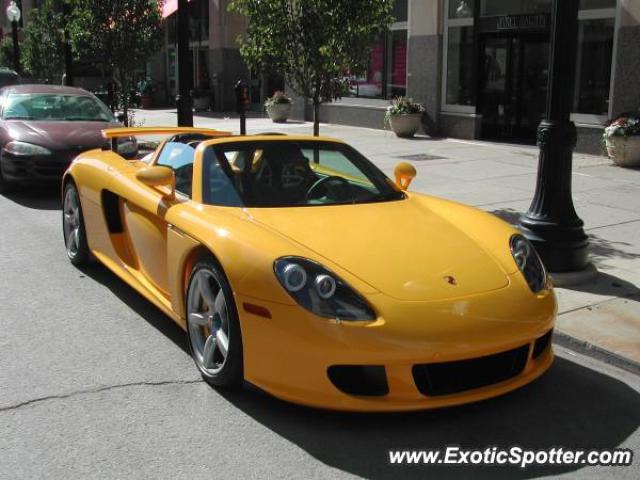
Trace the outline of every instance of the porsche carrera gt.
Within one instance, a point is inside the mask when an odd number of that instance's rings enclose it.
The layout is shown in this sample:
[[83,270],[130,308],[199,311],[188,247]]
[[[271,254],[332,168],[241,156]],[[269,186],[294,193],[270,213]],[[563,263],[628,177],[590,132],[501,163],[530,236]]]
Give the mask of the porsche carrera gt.
[[[282,399],[311,406],[343,410],[376,411],[416,410],[460,404],[497,396],[527,384],[545,372],[553,361],[551,340],[557,309],[553,287],[534,248],[516,229],[492,215],[458,203],[409,191],[416,170],[409,164],[399,164],[393,181],[355,149],[340,140],[321,137],[272,135],[236,136],[215,130],[180,128],[115,128],[103,132],[113,147],[85,152],[75,159],[63,178],[63,231],[67,257],[76,266],[96,258],[185,329],[194,362],[205,380],[216,387],[238,387],[245,380]],[[162,134],[168,137],[146,158],[127,160],[117,153],[118,138]]]

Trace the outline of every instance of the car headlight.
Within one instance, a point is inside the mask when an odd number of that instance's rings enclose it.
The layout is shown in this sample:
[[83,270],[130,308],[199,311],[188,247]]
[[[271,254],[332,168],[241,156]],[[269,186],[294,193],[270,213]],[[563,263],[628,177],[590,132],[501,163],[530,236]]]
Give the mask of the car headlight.
[[11,141],[5,145],[4,150],[8,153],[19,156],[30,156],[51,155],[52,152],[48,149],[44,147],[37,145],[29,143],[17,141]]
[[511,237],[510,244],[512,255],[518,267],[522,273],[530,288],[535,294],[544,289],[547,283],[547,275],[543,264],[534,247],[526,238],[521,235],[516,234]]
[[297,257],[284,257],[277,260],[274,265],[275,274],[281,284],[293,299],[302,307],[319,316],[332,319],[354,321],[375,320],[376,316],[373,310],[365,300],[348,285],[337,276],[319,264],[308,259]]
[[123,137],[118,139],[118,153],[122,155],[132,155],[138,152],[138,145],[136,139],[133,137]]

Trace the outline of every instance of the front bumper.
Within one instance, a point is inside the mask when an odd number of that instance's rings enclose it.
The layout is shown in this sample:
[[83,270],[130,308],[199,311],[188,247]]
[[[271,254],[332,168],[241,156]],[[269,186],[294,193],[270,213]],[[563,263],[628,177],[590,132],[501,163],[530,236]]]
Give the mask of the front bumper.
[[[340,410],[369,411],[395,411],[429,409],[472,402],[500,395],[531,382],[550,367],[554,356],[549,342],[544,346],[544,339],[553,328],[556,315],[556,300],[552,289],[536,296],[529,291],[520,274],[514,274],[506,288],[478,295],[436,302],[399,302],[380,293],[367,296],[368,300],[381,315],[374,323],[337,323],[318,318],[297,306],[275,304],[240,295],[236,296],[241,322],[245,361],[245,379],[281,399],[310,406]],[[378,377],[382,366],[387,388],[375,388],[368,394],[357,394],[358,389],[339,388],[329,373],[331,368],[344,367],[365,367],[357,379]],[[434,388],[425,387],[424,367],[436,364],[438,376],[469,374],[471,380],[455,382],[443,389],[442,382]],[[271,319],[256,316],[243,310],[244,303],[257,304],[268,308],[272,315]],[[515,352],[506,361],[521,363],[507,371],[489,357],[503,358],[510,352]],[[479,382],[473,379],[473,367],[492,370],[475,372],[485,380]]]
[[1,159],[0,157],[2,175],[5,181],[24,184],[33,183],[51,183],[59,181],[73,160],[80,153],[77,151],[55,151],[51,155],[37,156],[31,156],[13,155],[3,151]]

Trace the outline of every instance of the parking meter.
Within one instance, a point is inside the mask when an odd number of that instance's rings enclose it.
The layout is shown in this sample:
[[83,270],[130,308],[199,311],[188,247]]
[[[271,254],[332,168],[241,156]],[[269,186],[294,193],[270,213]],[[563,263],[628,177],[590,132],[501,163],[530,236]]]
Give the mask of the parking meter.
[[249,92],[248,87],[246,82],[241,80],[236,83],[235,87],[236,105],[236,110],[240,117],[240,131],[241,135],[246,135],[246,112],[250,107],[250,103]]

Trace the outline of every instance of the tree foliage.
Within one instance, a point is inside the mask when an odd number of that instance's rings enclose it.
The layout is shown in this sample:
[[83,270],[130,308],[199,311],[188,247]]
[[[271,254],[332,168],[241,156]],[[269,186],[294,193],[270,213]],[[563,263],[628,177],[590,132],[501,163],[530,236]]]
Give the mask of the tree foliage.
[[11,36],[5,36],[0,42],[0,66],[7,67],[13,69],[14,67],[13,42]]
[[374,41],[386,32],[393,19],[391,13],[396,0],[232,0],[229,9],[246,17],[248,24],[246,34],[239,39],[243,58],[250,68],[260,71],[282,74],[295,93],[312,99],[314,106],[314,133],[318,135],[318,113],[320,103],[333,101],[343,95],[348,84],[345,80],[348,75],[358,75],[366,72],[369,50]]
[[24,72],[32,76],[47,79],[51,79],[61,74],[64,67],[64,29],[63,16],[52,0],[44,0],[40,6],[31,10],[24,29],[24,39],[21,49],[21,60]]
[[[146,61],[163,46],[162,15],[163,0],[73,0],[75,5],[73,25],[69,27],[74,45],[86,49],[90,57],[102,64],[105,69],[112,72],[121,92],[129,92],[133,84],[135,69]],[[125,113],[128,109],[130,100],[128,93],[122,96]]]

